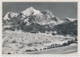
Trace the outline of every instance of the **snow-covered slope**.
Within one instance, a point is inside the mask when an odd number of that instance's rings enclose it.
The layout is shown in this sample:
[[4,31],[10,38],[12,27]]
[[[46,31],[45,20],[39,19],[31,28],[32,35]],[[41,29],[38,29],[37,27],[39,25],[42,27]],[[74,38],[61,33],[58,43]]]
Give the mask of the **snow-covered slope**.
[[5,20],[10,20],[10,19],[18,16],[19,14],[20,13],[9,12],[2,18]]
[[10,12],[10,14],[11,18],[16,17],[20,14],[18,13]]
[[7,16],[11,13],[9,12],[2,18],[5,20],[10,20],[9,16]]

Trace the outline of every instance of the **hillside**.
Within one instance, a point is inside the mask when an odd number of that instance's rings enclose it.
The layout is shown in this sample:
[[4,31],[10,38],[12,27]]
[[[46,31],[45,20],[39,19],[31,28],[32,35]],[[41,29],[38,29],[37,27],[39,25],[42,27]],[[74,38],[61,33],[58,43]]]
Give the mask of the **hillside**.
[[77,35],[77,20],[75,20],[75,21],[67,23],[60,24],[56,26],[55,25],[55,29],[58,33],[59,34],[64,34],[62,35],[68,34],[73,35]]

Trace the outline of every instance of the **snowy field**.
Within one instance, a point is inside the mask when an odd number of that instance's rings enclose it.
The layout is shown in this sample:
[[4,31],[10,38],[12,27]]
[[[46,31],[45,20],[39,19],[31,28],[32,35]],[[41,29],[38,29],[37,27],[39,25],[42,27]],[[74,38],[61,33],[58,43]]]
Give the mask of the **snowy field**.
[[27,33],[20,31],[12,31],[6,30],[8,31],[3,31],[3,41],[2,50],[3,48],[2,53],[5,54],[27,54],[25,53],[29,54],[27,53],[37,54],[35,53],[40,54],[65,54],[73,52],[77,52],[77,43],[74,43],[75,39],[74,37],[69,36],[55,35],[53,36],[52,34],[40,33],[29,33],[25,32]]
[[67,46],[55,48],[50,49],[41,51],[31,52],[28,54],[77,54],[77,44],[75,43],[73,44],[71,44]]

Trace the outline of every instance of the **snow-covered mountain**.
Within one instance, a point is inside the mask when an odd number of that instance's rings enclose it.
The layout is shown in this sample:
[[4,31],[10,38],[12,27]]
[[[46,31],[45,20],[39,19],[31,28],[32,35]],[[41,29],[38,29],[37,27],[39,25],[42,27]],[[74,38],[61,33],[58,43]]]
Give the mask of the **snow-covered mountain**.
[[[73,21],[74,23],[75,25],[76,23],[74,21],[76,21],[78,19],[70,18],[67,17],[63,19],[60,19],[54,15],[53,15],[51,11],[47,10],[40,12],[42,11],[37,10],[32,7],[31,7],[27,8],[27,9],[20,12],[19,13],[9,12],[3,17],[3,25],[5,25],[5,27],[4,28],[8,26],[8,28],[11,27],[13,28],[11,29],[16,28],[19,30],[20,29],[24,31],[33,32],[33,31],[38,32],[38,31],[41,32],[50,31],[54,31],[56,28],[58,32],[61,30],[63,31],[64,30],[66,29],[66,31],[68,30],[64,27],[66,26],[67,28],[71,23],[71,26],[69,27],[78,27],[74,25],[73,25]],[[76,29],[77,28],[73,29],[76,30]],[[53,28],[56,27],[55,29]],[[70,28],[68,29],[71,30]],[[58,30],[59,28],[60,30]],[[60,32],[62,33],[64,32]]]
[[[59,18],[56,17],[51,13],[51,11],[47,10],[41,12],[41,11],[37,10],[32,7],[27,8],[26,10],[20,12],[20,13],[9,12],[3,17],[3,20],[10,20],[13,19],[15,17],[16,19],[19,19],[22,20],[21,22],[26,23],[26,25],[30,25],[31,23],[37,23],[41,25],[52,24],[53,23],[54,25],[58,24],[60,20],[59,20]],[[56,20],[55,19],[56,19]],[[58,20],[57,20],[58,19]],[[16,21],[16,20],[15,21]]]
[[[3,20],[9,20],[14,18],[15,17],[17,19],[23,20],[20,22],[26,23],[26,25],[30,25],[32,23],[37,23],[41,25],[51,24],[56,25],[63,22],[64,21],[62,21],[57,17],[53,15],[51,11],[47,10],[40,12],[42,11],[37,10],[32,7],[27,8],[26,10],[19,12],[21,13],[8,12],[3,18]],[[15,21],[16,21],[16,20],[15,19]]]

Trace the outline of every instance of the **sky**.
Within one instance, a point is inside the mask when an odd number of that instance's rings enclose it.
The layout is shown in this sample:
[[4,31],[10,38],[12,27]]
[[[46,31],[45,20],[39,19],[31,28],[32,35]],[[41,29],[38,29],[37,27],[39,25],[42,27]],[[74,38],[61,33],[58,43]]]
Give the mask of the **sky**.
[[53,14],[55,16],[60,18],[61,19],[65,18],[66,17],[73,18],[77,18],[77,2],[5,2],[1,3],[3,4],[3,10],[2,8],[3,14],[4,15],[8,12],[17,12],[18,13],[26,9],[27,8],[31,7],[31,6],[36,9],[42,11],[46,10],[50,10]]

